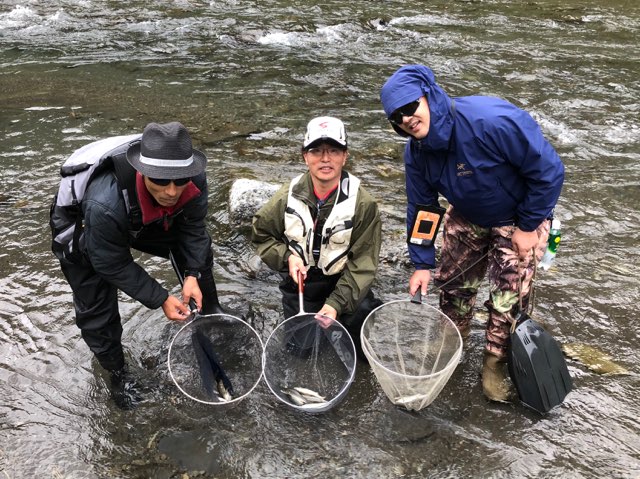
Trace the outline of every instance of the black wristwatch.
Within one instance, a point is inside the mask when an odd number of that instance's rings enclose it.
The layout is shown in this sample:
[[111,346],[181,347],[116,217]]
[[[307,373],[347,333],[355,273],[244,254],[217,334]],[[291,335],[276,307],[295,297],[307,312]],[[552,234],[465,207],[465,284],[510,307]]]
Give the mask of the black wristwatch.
[[185,270],[184,277],[185,275],[185,278],[189,276],[195,277],[197,279],[201,279],[201,275],[200,271],[194,270]]

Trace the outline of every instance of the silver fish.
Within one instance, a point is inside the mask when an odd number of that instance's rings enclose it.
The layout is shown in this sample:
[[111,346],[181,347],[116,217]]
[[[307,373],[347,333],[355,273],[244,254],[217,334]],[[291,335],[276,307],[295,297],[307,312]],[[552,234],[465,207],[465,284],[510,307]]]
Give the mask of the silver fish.
[[294,387],[293,389],[298,392],[307,403],[325,403],[326,399],[318,393],[312,390],[306,388],[300,387]]
[[301,406],[307,403],[307,402],[299,392],[294,389],[286,388],[282,388],[282,392],[288,396],[295,405],[300,406]]
[[426,400],[429,399],[429,395],[425,394],[415,394],[408,396],[401,396],[394,398],[393,403],[397,405],[404,406],[408,408],[415,405],[421,403]]
[[222,401],[230,401],[234,398],[224,385],[223,381],[220,379],[221,380],[217,380],[217,390]]

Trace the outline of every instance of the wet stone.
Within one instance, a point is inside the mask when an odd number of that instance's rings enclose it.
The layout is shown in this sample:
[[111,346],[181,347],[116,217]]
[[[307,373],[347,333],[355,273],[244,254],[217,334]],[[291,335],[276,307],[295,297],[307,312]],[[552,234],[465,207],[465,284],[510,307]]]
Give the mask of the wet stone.
[[232,219],[237,222],[250,221],[253,216],[273,195],[281,186],[252,179],[237,179],[232,186],[229,195],[229,212]]

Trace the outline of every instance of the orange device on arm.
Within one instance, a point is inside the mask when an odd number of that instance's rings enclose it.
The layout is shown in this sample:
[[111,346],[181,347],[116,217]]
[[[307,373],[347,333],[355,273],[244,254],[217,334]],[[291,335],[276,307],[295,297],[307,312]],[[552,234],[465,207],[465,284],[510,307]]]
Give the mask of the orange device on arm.
[[408,241],[407,243],[425,246],[430,246],[434,244],[441,222],[446,210],[440,206],[426,205],[416,205],[416,214]]

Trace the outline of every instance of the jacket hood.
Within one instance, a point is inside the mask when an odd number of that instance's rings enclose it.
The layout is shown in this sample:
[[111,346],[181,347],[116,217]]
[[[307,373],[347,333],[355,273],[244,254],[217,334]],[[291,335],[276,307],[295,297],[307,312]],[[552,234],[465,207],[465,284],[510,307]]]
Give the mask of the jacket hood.
[[[431,116],[429,132],[426,138],[420,141],[421,145],[433,149],[447,149],[453,126],[453,116],[451,112],[452,99],[436,83],[434,73],[424,65],[406,65],[397,70],[383,85],[380,96],[385,113],[387,117],[398,108],[423,96],[427,99]],[[404,136],[409,136],[399,128],[394,127],[395,131]]]

